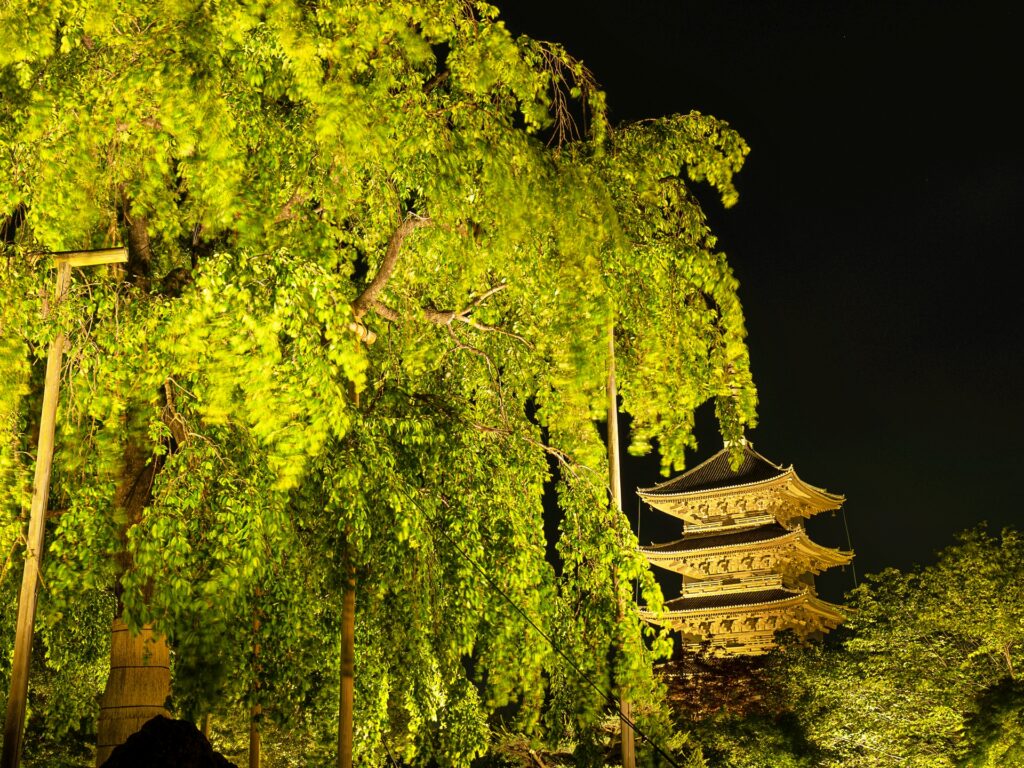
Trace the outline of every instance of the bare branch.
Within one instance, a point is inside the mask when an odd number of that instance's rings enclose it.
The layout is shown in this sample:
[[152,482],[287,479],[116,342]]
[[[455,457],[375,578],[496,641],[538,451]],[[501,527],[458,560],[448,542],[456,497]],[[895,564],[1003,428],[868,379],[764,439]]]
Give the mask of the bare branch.
[[360,321],[367,311],[374,307],[378,294],[383,290],[395,269],[402,246],[406,237],[418,228],[432,224],[429,218],[410,215],[404,219],[390,236],[383,260],[377,273],[373,280],[355,300],[352,305],[356,321]]
[[445,82],[450,77],[450,72],[446,69],[436,74],[427,81],[422,88],[424,94],[428,94],[438,86]]
[[495,427],[475,422],[468,422],[471,427],[482,433],[520,439],[533,446],[541,449],[556,459],[562,467],[568,470],[576,479],[580,478],[575,469],[581,466],[590,469],[584,465],[577,465],[568,454],[543,442],[511,430],[507,428]]
[[5,558],[2,567],[0,567],[0,584],[2,584],[7,572],[9,565],[12,561],[19,543],[25,539],[19,532],[19,536],[14,538],[11,545],[10,550]]
[[479,296],[473,299],[469,305],[458,314],[465,314],[472,310],[471,309],[480,305],[486,300],[492,296],[504,290],[508,287],[508,284],[503,282],[489,289]]
[[166,402],[161,414],[162,420],[170,430],[174,439],[179,446],[185,443],[189,433],[185,420],[176,409],[172,389],[173,380],[169,378],[164,382],[164,387]]
[[533,345],[522,336],[518,334],[496,326],[487,325],[467,316],[457,315],[456,319],[478,330],[497,333],[513,338],[521,343],[529,349],[533,349]]
[[[484,360],[490,373],[494,378],[495,372],[493,364],[490,358],[486,353],[474,346],[465,342],[460,339],[451,325],[447,325],[446,329],[454,344],[454,351],[466,351],[479,357]],[[443,354],[447,355],[448,350]]]

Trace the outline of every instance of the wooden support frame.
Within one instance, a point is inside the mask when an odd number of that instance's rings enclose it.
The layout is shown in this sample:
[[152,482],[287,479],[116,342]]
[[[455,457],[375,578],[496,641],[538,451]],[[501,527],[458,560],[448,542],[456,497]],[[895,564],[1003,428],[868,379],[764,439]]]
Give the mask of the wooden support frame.
[[71,267],[80,267],[124,263],[128,262],[128,253],[125,247],[120,248],[80,251],[58,252],[50,254],[58,266],[66,264]]
[[[58,333],[51,344],[47,360],[38,444],[22,583],[19,595],[15,643],[4,729],[4,739],[0,765],[4,768],[16,768],[20,764],[26,711],[30,656],[40,577],[40,564],[44,548],[46,514],[51,475],[61,368],[66,339],[63,333]],[[127,262],[128,258],[127,248],[122,248],[55,253],[51,254],[57,267],[55,306],[66,297],[70,284],[72,267],[94,266]]]

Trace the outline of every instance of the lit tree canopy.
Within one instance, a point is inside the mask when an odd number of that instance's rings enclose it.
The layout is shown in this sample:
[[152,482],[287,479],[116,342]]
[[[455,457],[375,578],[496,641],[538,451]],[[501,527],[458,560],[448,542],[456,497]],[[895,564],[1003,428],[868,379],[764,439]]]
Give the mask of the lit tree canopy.
[[[13,546],[26,504],[42,353],[59,326],[69,337],[51,507],[57,506],[44,565],[51,622],[88,592],[117,584],[130,622],[155,622],[176,647],[176,694],[191,707],[247,697],[280,721],[327,706],[336,677],[337,593],[348,572],[359,576],[357,743],[367,756],[379,753],[384,738],[410,760],[422,754],[460,765],[483,748],[485,712],[514,701],[528,726],[545,702],[594,700],[476,571],[480,564],[599,679],[650,691],[635,612],[617,622],[615,606],[639,577],[656,605],[657,594],[622,520],[608,508],[601,434],[609,329],[614,328],[622,406],[633,416],[635,450],[657,443],[666,469],[681,466],[696,406],[714,398],[725,437],[736,438],[753,419],[754,398],[735,283],[691,189],[707,182],[729,206],[747,145],[723,122],[695,113],[612,129],[589,72],[559,46],[511,36],[490,5],[468,2],[157,2],[10,2],[0,13],[0,211],[6,213],[0,332],[0,494],[4,551]],[[124,242],[130,250],[125,274],[76,274],[69,299],[48,313],[52,251],[105,247]],[[562,574],[546,564],[541,500],[551,457],[559,462]],[[573,730],[579,722],[551,706],[548,726]],[[593,649],[625,645],[618,658]]]
[[809,742],[819,750],[816,766],[923,766],[939,768],[1017,765],[1024,756],[1024,689],[1018,676],[1024,654],[1024,543],[1019,532],[1006,530],[996,537],[980,529],[963,533],[956,544],[941,552],[936,564],[904,574],[892,568],[872,576],[852,592],[850,626],[837,636],[843,641],[802,649],[794,647],[777,659],[776,678],[782,689],[775,698],[793,711]]

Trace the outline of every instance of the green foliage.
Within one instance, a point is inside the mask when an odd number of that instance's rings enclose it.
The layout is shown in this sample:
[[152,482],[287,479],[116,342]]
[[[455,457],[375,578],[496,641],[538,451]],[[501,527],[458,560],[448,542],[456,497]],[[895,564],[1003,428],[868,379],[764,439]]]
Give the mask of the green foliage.
[[[511,36],[490,5],[467,2],[64,2],[7,4],[0,18],[0,212],[26,212],[0,274],[0,546],[14,552],[26,500],[42,355],[59,327],[69,336],[51,505],[63,511],[49,530],[44,601],[59,625],[97,591],[118,585],[127,620],[155,623],[175,649],[175,703],[183,713],[224,716],[258,702],[267,721],[322,749],[336,711],[340,586],[350,572],[357,578],[358,758],[379,764],[387,748],[409,761],[464,765],[488,746],[487,717],[590,745],[598,740],[604,706],[465,558],[472,558],[603,687],[627,687],[649,729],[667,728],[649,661],[665,639],[642,637],[628,582],[639,578],[650,605],[661,600],[622,519],[608,508],[601,436],[608,327],[615,327],[623,404],[635,421],[634,451],[658,443],[666,470],[682,465],[696,405],[714,398],[725,437],[735,438],[752,422],[755,403],[735,282],[690,188],[708,182],[729,206],[747,146],[726,124],[696,113],[613,129],[582,65],[559,47]],[[69,299],[47,313],[52,263],[32,252],[108,246],[124,242],[132,249],[127,273],[77,271]],[[551,455],[559,460],[562,577],[546,563],[541,501]],[[554,103],[567,87],[589,110],[588,131],[577,139],[549,147],[543,134],[571,135]],[[55,721],[79,716],[50,706]]]
[[[44,600],[36,625],[36,640],[33,647],[32,674],[26,728],[24,766],[43,768],[85,768],[94,764],[92,746],[95,740],[98,697],[103,689],[109,669],[110,620],[115,602],[109,592],[83,589],[73,605],[60,614],[53,610],[52,602]],[[7,578],[0,586],[0,603],[4,617],[16,615],[19,579]],[[10,653],[6,650],[0,660],[0,707],[5,708],[10,679]],[[5,650],[13,647],[14,622],[5,622],[0,629],[0,642]],[[15,570],[21,572],[19,561]]]
[[722,713],[690,726],[691,733],[696,743],[700,744],[703,755],[709,764],[721,768],[811,768],[820,764],[814,758],[814,750],[803,740],[801,729],[787,717],[774,717],[762,714],[749,714],[741,716]]
[[996,538],[981,529],[963,533],[958,543],[940,554],[937,564],[905,574],[892,569],[872,576],[852,593],[849,625],[820,646],[789,647],[775,659],[775,677],[784,708],[795,715],[804,737],[820,755],[816,766],[968,766],[1013,765],[1020,750],[1021,695],[1017,677],[1024,648],[1024,542],[1018,532],[1008,529]]
[[1006,679],[987,689],[977,700],[974,709],[967,721],[967,729],[969,749],[962,763],[965,768],[992,768],[1024,764],[1024,686],[1020,681]]

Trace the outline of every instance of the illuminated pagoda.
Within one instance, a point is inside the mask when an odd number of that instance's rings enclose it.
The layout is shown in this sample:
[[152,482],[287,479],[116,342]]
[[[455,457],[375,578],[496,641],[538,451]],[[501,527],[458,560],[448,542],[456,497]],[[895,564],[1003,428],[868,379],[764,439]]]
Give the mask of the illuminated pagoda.
[[665,603],[665,612],[644,614],[647,619],[680,631],[685,649],[698,651],[706,642],[713,656],[761,655],[775,646],[775,633],[790,629],[803,638],[821,635],[844,621],[840,608],[816,597],[813,576],[828,568],[849,563],[854,553],[819,546],[808,537],[802,521],[820,512],[838,509],[846,499],[803,482],[791,467],[782,468],[757,453],[749,442],[743,441],[741,462],[734,471],[728,446],[697,467],[653,487],[637,489],[640,496],[648,505],[682,520],[682,536],[675,541],[639,548],[651,564],[682,575],[681,595]]

